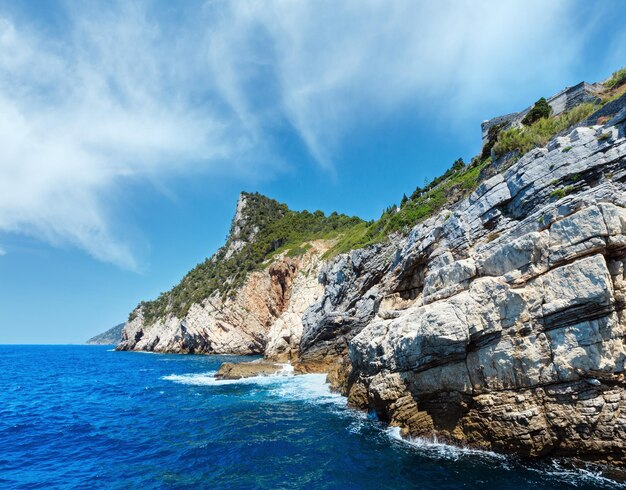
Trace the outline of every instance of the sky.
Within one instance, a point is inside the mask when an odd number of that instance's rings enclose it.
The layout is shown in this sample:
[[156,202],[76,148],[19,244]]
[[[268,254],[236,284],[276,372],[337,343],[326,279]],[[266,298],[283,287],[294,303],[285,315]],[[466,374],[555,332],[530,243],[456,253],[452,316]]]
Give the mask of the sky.
[[443,172],[460,156],[468,161],[480,151],[480,121],[518,110],[581,81],[601,81],[626,63],[626,27],[615,19],[626,19],[626,2],[573,0],[473,1],[336,0],[285,1],[209,0],[125,2],[105,1],[0,0],[0,343],[78,343],[125,320],[136,304],[174,286],[188,270],[223,245],[240,191],[258,191],[297,209],[333,211],[375,220],[386,207]]

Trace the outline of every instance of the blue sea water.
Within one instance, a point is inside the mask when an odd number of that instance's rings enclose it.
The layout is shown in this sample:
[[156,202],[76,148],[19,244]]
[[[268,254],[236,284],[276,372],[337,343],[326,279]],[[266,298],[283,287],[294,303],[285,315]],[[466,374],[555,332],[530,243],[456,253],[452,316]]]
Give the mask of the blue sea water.
[[495,454],[451,448],[445,445],[415,441],[411,444],[399,440],[396,433],[361,412],[348,409],[343,398],[328,391],[323,375],[281,376],[238,381],[217,381],[212,377],[222,362],[240,359],[232,356],[192,356],[115,352],[105,346],[0,346],[0,488],[106,488],[313,489],[480,488],[499,489],[534,488],[616,488],[617,484],[589,470],[574,469],[561,462],[528,463]]

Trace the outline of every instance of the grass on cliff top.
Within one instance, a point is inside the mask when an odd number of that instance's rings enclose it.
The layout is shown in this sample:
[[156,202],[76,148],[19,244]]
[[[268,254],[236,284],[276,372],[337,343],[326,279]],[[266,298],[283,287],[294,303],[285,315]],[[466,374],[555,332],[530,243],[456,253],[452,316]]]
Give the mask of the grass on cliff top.
[[614,72],[611,76],[603,85],[608,88],[612,88],[617,87],[625,83],[626,83],[626,66]]
[[492,151],[497,159],[509,153],[516,152],[521,156],[534,148],[543,147],[555,136],[562,131],[572,126],[585,119],[598,109],[598,105],[591,103],[584,103],[567,112],[554,117],[541,118],[528,127],[514,128],[500,132]]
[[150,324],[159,318],[163,318],[170,313],[181,319],[185,316],[192,304],[201,302],[217,291],[226,296],[242,285],[248,273],[260,269],[265,261],[281,251],[286,251],[288,256],[302,255],[310,246],[306,242],[316,239],[335,237],[364,222],[359,218],[333,213],[327,217],[320,210],[313,213],[306,211],[299,212],[289,210],[287,206],[259,194],[246,194],[248,202],[244,211],[245,219],[238,236],[248,237],[254,228],[258,229],[255,239],[229,258],[225,258],[228,243],[212,257],[194,267],[181,281],[169,291],[163,293],[155,300],[140,303],[146,323]]
[[323,258],[331,258],[339,254],[383,241],[393,232],[408,232],[412,227],[437,213],[443,208],[460,200],[478,187],[480,171],[491,163],[490,157],[481,161],[475,161],[469,165],[465,166],[460,159],[443,175],[435,179],[424,189],[418,187],[411,197],[403,199],[401,206],[393,205],[386,209],[378,220],[365,223],[361,223],[347,231],[333,247],[325,254]]

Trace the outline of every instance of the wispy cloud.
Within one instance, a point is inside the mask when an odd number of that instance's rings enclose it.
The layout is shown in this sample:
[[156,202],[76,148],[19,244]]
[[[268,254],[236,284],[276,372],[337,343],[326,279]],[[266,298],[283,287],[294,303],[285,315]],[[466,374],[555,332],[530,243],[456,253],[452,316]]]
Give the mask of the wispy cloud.
[[71,11],[70,37],[60,40],[41,38],[26,26],[17,25],[9,19],[0,19],[0,230],[29,234],[56,244],[70,244],[82,248],[98,259],[108,261],[131,269],[137,266],[130,244],[119,238],[120,231],[113,228],[108,202],[124,179],[187,171],[199,165],[211,165],[237,154],[245,144],[245,135],[237,137],[227,121],[207,106],[199,110],[194,99],[203,95],[193,87],[206,75],[199,70],[191,78],[189,70],[179,71],[189,47],[173,44],[159,25],[148,18],[144,9],[121,6],[111,14]]
[[[354,1],[336,2],[247,1],[229,2],[219,0],[172,7],[170,2],[138,4],[117,3],[102,10],[95,4],[68,3],[66,36],[47,36],[7,14],[0,13],[0,231],[27,234],[54,244],[77,246],[99,259],[132,269],[137,267],[136,253],[114,224],[113,196],[120,200],[124,182],[211,169],[223,171],[225,163],[233,174],[264,171],[257,155],[280,155],[272,139],[273,130],[286,124],[296,131],[317,163],[330,170],[342,136],[364,120],[382,119],[394,111],[414,110],[422,104],[437,108],[436,118],[472,116],[479,106],[542,77],[556,76],[569,66],[579,47],[568,28],[569,1],[475,2]],[[272,158],[261,159],[271,166]]]
[[226,74],[225,97],[249,117],[250,99],[245,93],[260,71],[250,69],[254,62],[263,64],[262,76],[269,72],[275,89],[276,103],[307,145],[313,156],[324,166],[331,167],[333,153],[345,131],[364,120],[384,119],[390,112],[422,105],[439,109],[432,115],[441,119],[466,117],[487,101],[498,100],[519,88],[527,86],[538,78],[560,77],[572,61],[583,41],[572,34],[575,28],[571,21],[571,5],[564,1],[548,2],[478,2],[456,1],[419,2],[398,0],[394,2],[351,0],[341,2],[269,2],[213,2],[209,4],[217,15],[211,33],[212,59]]

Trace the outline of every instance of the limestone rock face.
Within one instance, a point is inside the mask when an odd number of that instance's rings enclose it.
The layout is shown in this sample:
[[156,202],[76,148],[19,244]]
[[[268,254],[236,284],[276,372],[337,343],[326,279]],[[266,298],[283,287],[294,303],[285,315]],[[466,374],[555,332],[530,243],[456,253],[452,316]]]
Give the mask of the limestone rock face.
[[248,205],[249,198],[246,194],[242,193],[239,198],[237,203],[235,215],[232,222],[230,237],[224,257],[225,260],[229,258],[238,252],[248,243],[254,240],[255,237],[258,232],[258,227],[250,227],[247,231],[246,222],[247,218],[245,212]]
[[289,295],[281,313],[272,324],[268,333],[268,341],[264,353],[267,358],[279,362],[295,361],[299,356],[299,347],[303,330],[303,323],[302,319],[304,312],[322,295],[323,287],[317,280],[317,274],[320,267],[320,254],[327,249],[319,243],[317,253],[307,254],[300,259],[298,272],[293,278],[289,288]]
[[389,268],[389,262],[392,245],[377,245],[369,248],[357,250],[340,256],[331,263],[323,266],[319,274],[319,281],[324,287],[324,294],[319,301],[305,311],[302,321],[304,327],[299,348],[301,362],[311,365],[318,364],[324,371],[327,366],[347,356],[348,343],[358,332],[374,318],[381,296],[376,284]]
[[233,354],[242,355],[266,353],[277,360],[288,360],[296,357],[302,331],[301,313],[315,301],[322,291],[316,277],[321,255],[328,249],[328,244],[318,240],[303,256],[293,258],[279,257],[265,270],[249,274],[243,286],[238,289],[234,297],[222,298],[217,292],[200,303],[193,304],[183,319],[171,315],[152,324],[146,324],[141,307],[136,311],[135,317],[125,325],[119,350],[136,350],[160,352]]
[[353,405],[370,409],[409,436],[435,436],[450,442],[529,456],[560,454],[621,465],[626,457],[626,287],[626,140],[622,126],[582,127],[552,141],[547,148],[532,150],[507,170],[482,183],[468,199],[417,226],[405,237],[340,256],[321,271],[324,294],[304,315],[300,360],[341,359],[347,349],[345,376],[334,376]]

